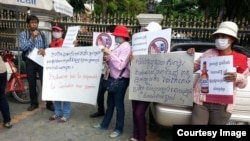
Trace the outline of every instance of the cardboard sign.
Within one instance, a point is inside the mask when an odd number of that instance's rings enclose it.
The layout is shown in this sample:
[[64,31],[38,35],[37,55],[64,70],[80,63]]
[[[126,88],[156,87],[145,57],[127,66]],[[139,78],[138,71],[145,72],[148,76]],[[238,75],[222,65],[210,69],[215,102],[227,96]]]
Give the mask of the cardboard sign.
[[178,52],[172,52],[165,54],[141,55],[135,56],[131,63],[130,81],[129,90],[129,99],[144,101],[165,103],[181,105],[193,105],[193,66],[194,56],[190,56],[184,51],[180,51]]

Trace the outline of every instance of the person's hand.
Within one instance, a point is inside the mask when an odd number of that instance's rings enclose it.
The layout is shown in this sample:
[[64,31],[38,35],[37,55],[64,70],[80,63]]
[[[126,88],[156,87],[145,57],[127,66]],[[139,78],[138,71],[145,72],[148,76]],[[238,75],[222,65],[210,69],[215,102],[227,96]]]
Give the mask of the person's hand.
[[104,61],[107,62],[109,61],[109,56],[105,55],[103,58]]
[[106,55],[110,55],[111,53],[111,51],[106,47],[105,47],[101,49],[103,53],[104,52]]
[[37,53],[40,55],[44,56],[45,54],[45,49],[41,49],[43,48],[39,49]]
[[224,73],[224,80],[228,82],[232,82],[236,81],[237,73],[235,72],[228,72]]
[[134,58],[134,55],[131,53],[129,57],[129,61],[131,62]]
[[190,55],[194,55],[195,51],[195,48],[189,48],[187,51],[188,54]]
[[77,46],[78,44],[78,40],[74,40],[73,42],[74,46]]
[[36,30],[35,29],[32,33],[32,37],[31,35],[32,39],[34,39],[38,36],[39,32]]

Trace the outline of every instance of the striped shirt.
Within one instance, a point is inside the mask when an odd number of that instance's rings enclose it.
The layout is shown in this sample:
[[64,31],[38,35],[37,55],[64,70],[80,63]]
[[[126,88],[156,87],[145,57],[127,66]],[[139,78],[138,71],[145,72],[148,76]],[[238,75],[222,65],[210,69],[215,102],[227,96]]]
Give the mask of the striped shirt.
[[[43,38],[41,34],[37,34],[39,35],[33,40],[31,38],[31,32],[24,31],[20,33],[19,41],[20,43],[20,47],[22,51],[26,51],[29,52],[25,54],[26,56],[35,48],[39,48],[37,49],[43,48],[44,48],[44,49],[49,47],[49,45],[48,40],[46,36],[44,36],[44,40],[43,42]],[[30,35],[25,35],[28,33],[30,33]],[[29,37],[29,39],[26,38]]]

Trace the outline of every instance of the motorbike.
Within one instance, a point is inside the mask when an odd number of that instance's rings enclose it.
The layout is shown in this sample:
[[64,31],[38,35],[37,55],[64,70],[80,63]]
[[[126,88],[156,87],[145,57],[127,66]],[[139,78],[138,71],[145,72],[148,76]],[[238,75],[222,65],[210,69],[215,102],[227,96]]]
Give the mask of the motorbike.
[[7,81],[6,94],[11,94],[14,98],[16,100],[21,103],[28,103],[30,102],[29,87],[27,78],[27,74],[23,73],[20,73],[17,69],[15,63],[14,64],[15,55],[11,53],[4,53],[6,54],[2,54],[3,59],[7,68]]

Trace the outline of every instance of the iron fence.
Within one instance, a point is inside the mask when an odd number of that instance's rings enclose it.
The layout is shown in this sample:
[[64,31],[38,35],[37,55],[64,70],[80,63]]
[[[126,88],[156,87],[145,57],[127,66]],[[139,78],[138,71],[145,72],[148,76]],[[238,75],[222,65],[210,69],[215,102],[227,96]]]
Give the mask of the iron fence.
[[[79,44],[83,46],[87,46],[92,45],[92,38],[93,32],[106,32],[106,27],[112,24],[117,25],[121,24],[125,25],[129,28],[131,36],[132,35],[140,30],[140,26],[138,20],[134,17],[124,16],[120,16],[116,15],[114,16],[106,15],[108,16],[96,15],[89,15],[84,14],[80,15],[76,15],[73,17],[56,18],[51,22],[60,22],[66,29],[71,26],[81,26],[80,30],[77,37]],[[181,17],[177,18],[164,16],[161,24],[163,28],[172,28],[172,37],[171,44],[182,42],[213,42],[210,36],[214,32],[221,21],[214,19],[210,19],[198,18],[191,19],[187,17],[183,18]],[[20,31],[27,29],[27,26],[25,22],[27,14],[25,13],[19,13],[19,19],[17,23],[17,16],[14,11],[6,10],[0,10],[0,49],[9,50],[18,50],[17,43],[18,40],[17,25],[18,24],[20,28]],[[249,23],[246,19],[241,20],[233,19],[223,19],[222,21],[229,20],[233,21],[237,23],[239,27],[239,37],[241,40],[239,44],[247,48],[250,48],[250,42],[249,44],[250,34],[250,30]]]

